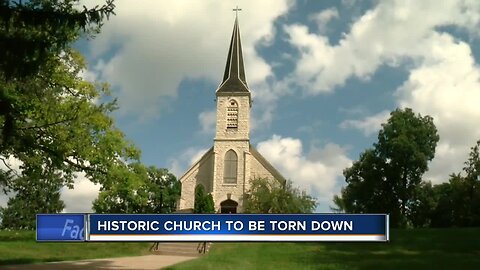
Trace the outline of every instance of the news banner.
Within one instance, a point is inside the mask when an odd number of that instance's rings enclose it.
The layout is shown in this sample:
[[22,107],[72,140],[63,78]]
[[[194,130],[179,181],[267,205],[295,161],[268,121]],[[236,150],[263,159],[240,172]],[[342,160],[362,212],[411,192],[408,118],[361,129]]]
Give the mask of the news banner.
[[323,241],[350,242],[354,241],[385,242],[389,241],[389,216],[385,214],[37,214],[36,240],[40,242],[44,241],[103,242],[121,241],[178,242],[208,241],[213,242],[242,241],[275,241],[316,242]]

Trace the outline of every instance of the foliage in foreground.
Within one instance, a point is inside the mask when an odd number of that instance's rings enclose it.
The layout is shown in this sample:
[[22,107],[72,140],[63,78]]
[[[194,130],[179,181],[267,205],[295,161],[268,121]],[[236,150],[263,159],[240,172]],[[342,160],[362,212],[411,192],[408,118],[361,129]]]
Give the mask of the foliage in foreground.
[[16,170],[9,164],[9,160],[17,160],[21,164],[20,168],[26,176],[34,179],[38,176],[53,170],[60,173],[65,184],[71,184],[76,172],[84,172],[93,181],[102,182],[110,167],[122,159],[138,158],[138,150],[125,140],[123,134],[115,127],[112,118],[107,115],[116,108],[115,102],[106,102],[109,93],[107,85],[93,84],[84,80],[81,75],[86,66],[83,57],[76,51],[72,49],[72,45],[83,33],[93,37],[93,33],[98,32],[103,20],[113,14],[114,3],[109,0],[104,5],[89,9],[79,10],[75,0],[54,1],[50,0],[20,1],[10,1],[0,0],[0,7],[0,102],[0,159],[6,169],[0,169],[0,186],[7,190],[11,188],[11,181],[18,177]]
[[277,181],[264,178],[259,178],[251,180],[251,186],[244,199],[244,213],[309,213],[313,212],[317,204],[314,198],[310,196],[305,192],[293,186],[291,181],[287,181],[283,184]]
[[[0,211],[3,218],[3,227],[16,228],[32,228],[32,215],[36,212],[60,212],[64,207],[59,198],[59,189],[64,186],[72,188],[75,177],[80,173],[93,182],[108,186],[113,179],[110,174],[116,168],[126,166],[125,162],[138,160],[139,152],[131,143],[126,140],[123,133],[116,127],[110,114],[116,107],[115,100],[110,99],[108,85],[88,82],[81,76],[87,65],[82,56],[71,46],[82,34],[91,37],[98,32],[104,20],[113,14],[113,1],[107,0],[104,5],[90,9],[78,7],[78,1],[72,0],[55,1],[51,0],[17,1],[8,1],[0,0],[0,98],[0,160],[2,164],[0,171],[0,186],[4,192],[12,192],[16,195],[9,200],[7,208]],[[19,168],[13,166],[12,161],[18,164]]]

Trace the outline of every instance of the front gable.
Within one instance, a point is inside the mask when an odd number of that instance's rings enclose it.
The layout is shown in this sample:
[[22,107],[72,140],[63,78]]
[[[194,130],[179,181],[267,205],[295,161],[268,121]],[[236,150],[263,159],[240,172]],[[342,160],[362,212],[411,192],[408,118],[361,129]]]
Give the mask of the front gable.
[[265,178],[276,179],[279,183],[283,185],[286,183],[286,179],[255,149],[251,144],[249,150],[253,158],[251,162],[251,171],[250,175],[251,177],[250,181],[255,178]]

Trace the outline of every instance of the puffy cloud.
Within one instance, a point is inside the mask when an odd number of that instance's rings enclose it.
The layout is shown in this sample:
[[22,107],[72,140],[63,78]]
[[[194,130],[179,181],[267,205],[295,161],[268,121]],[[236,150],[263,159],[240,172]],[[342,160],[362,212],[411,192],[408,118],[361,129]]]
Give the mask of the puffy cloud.
[[198,118],[201,126],[201,132],[207,134],[213,134],[215,131],[216,117],[216,113],[215,109],[210,111],[205,111],[199,114]]
[[328,9],[322,10],[321,12],[314,14],[312,14],[309,18],[317,23],[319,30],[320,33],[325,33],[327,30],[327,25],[331,20],[339,17],[338,9],[334,8],[330,8]]
[[188,168],[196,162],[209,150],[205,148],[191,147],[185,150],[181,153],[175,158],[170,159],[170,171],[179,178],[180,177],[185,173]]
[[[13,157],[10,157],[6,158],[2,156],[0,156],[0,170],[5,171],[13,170],[17,175],[21,174],[21,170],[20,167],[23,163],[19,160]],[[4,207],[7,206],[7,201],[8,203],[9,198],[14,196],[14,194],[10,193],[6,194],[0,190],[0,207]]]
[[[159,103],[166,98],[176,97],[179,84],[184,78],[205,78],[215,82],[220,82],[226,58],[234,17],[231,9],[237,3],[233,1],[194,1],[196,2],[150,0],[140,3],[129,1],[116,1],[116,16],[112,17],[104,26],[100,35],[90,43],[91,57],[101,59],[93,63],[94,69],[100,79],[108,81],[116,88],[121,112],[134,114],[142,118],[158,115]],[[242,1],[242,11],[239,16],[248,83],[252,86],[265,80],[271,73],[271,67],[255,52],[255,45],[271,41],[275,34],[273,24],[274,19],[286,12],[293,1],[286,0],[252,1]]]
[[74,181],[74,189],[70,189],[66,187],[61,189],[61,198],[65,203],[65,207],[63,212],[68,213],[78,213],[93,212],[92,207],[92,203],[98,196],[100,185],[93,183],[85,177],[84,173],[79,173]]
[[10,194],[4,194],[2,191],[0,194],[0,207],[6,207],[7,205],[7,203],[9,199],[12,195]]
[[[74,213],[91,212],[91,209],[93,200],[97,198],[100,186],[99,184],[94,184],[84,176],[84,173],[78,173],[74,181],[74,189],[69,189],[65,187],[61,189],[61,198],[65,203],[65,207],[64,212],[70,213]],[[9,167],[13,169],[19,174],[21,174],[20,166],[23,164],[20,160],[10,157],[11,158],[5,159],[5,161]],[[13,196],[12,192],[6,195],[4,193],[0,193],[0,206],[6,206],[9,198]],[[0,162],[0,169],[5,170],[7,169],[6,165],[2,162]]]
[[6,157],[0,156],[0,170],[7,171],[13,170],[13,173],[17,174],[21,174],[21,171],[20,166],[24,165],[22,161],[11,156],[10,157]]
[[480,117],[480,71],[473,58],[470,46],[464,42],[455,40],[452,36],[445,34],[433,33],[426,46],[431,53],[425,61],[411,71],[408,80],[397,90],[398,102],[401,107],[411,107],[420,113],[432,116],[440,135],[440,139],[435,158],[430,167],[430,171],[426,176],[435,182],[447,181],[449,173],[460,172],[471,148],[480,137],[480,127],[477,122]]
[[388,120],[390,112],[388,111],[383,111],[379,113],[359,120],[344,120],[339,126],[344,129],[351,128],[359,129],[363,132],[365,136],[369,136],[378,132],[381,128],[381,124],[386,122]]
[[[480,22],[480,18],[476,12],[480,10],[480,3],[475,1],[453,1],[440,4],[436,1],[400,1],[382,1],[374,8],[368,11],[356,21],[352,25],[350,32],[341,39],[338,44],[331,44],[326,36],[309,32],[306,26],[298,24],[288,25],[285,30],[289,36],[289,42],[300,51],[300,57],[293,75],[289,78],[289,82],[303,82],[306,90],[312,94],[332,91],[335,87],[343,85],[348,78],[355,77],[362,79],[367,79],[383,64],[395,65],[409,58],[422,59],[424,55],[430,55],[429,51],[424,47],[424,43],[439,26],[456,25],[473,31]],[[428,10],[428,16],[425,15]]]
[[[480,1],[451,1],[443,2],[431,1],[382,1],[353,23],[349,32],[336,44],[331,44],[326,36],[309,32],[306,26],[298,24],[286,26],[285,30],[289,36],[289,42],[301,52],[294,73],[289,76],[285,83],[298,85],[300,81],[306,93],[315,94],[333,91],[337,87],[343,85],[348,78],[355,77],[367,80],[383,65],[389,65],[394,67],[409,68],[409,77],[397,90],[395,96],[399,107],[410,107],[419,113],[433,116],[440,135],[440,140],[435,158],[426,177],[437,183],[446,180],[450,173],[460,171],[471,147],[480,137],[480,128],[476,122],[480,115],[480,107],[477,102],[480,98],[480,71],[472,55],[470,44],[456,38],[444,30],[445,25],[463,29],[473,37],[478,37],[478,27],[480,23]],[[371,135],[388,116],[384,111],[363,119],[343,121],[340,126],[344,128],[357,128],[367,135]]]
[[330,204],[337,185],[338,178],[342,176],[342,170],[351,165],[351,161],[346,154],[346,149],[336,144],[329,143],[320,148],[313,148],[308,155],[303,152],[303,146],[301,140],[295,138],[273,135],[271,139],[258,143],[258,151],[275,167],[288,179],[292,180],[294,184],[306,190],[310,193],[318,197],[322,207]]

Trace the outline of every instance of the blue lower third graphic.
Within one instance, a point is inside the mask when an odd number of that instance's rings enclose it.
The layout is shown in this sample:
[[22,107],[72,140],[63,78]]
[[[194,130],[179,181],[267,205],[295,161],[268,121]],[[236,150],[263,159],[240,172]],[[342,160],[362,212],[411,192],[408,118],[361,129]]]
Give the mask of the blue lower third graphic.
[[85,233],[86,215],[82,214],[38,214],[36,222],[37,224],[36,235],[37,241],[85,241]]
[[388,215],[384,214],[360,214],[356,215],[350,214],[160,214],[152,215],[130,214],[90,214],[88,219],[89,225],[89,233],[86,241],[216,241],[366,241],[385,242],[389,240]]

